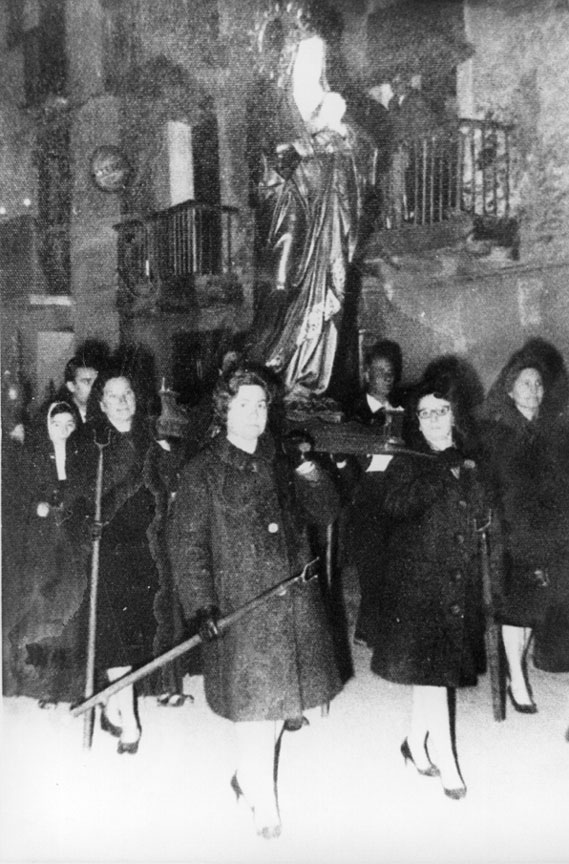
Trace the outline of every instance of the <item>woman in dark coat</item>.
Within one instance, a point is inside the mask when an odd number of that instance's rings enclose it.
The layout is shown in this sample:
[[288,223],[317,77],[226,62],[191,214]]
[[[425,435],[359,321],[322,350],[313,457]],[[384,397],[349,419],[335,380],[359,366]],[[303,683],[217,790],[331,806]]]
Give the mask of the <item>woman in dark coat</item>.
[[[102,525],[101,530],[95,655],[97,669],[105,672],[111,682],[153,658],[158,624],[155,612],[156,598],[162,586],[160,563],[164,558],[157,546],[162,534],[158,520],[165,518],[167,503],[167,482],[170,454],[159,445],[148,418],[137,411],[137,399],[130,376],[120,368],[110,368],[100,373],[93,386],[88,405],[88,421],[83,439],[83,454],[88,485],[93,489],[99,452],[95,442],[103,445]],[[102,728],[118,738],[118,752],[134,754],[138,749],[141,730],[136,709],[132,684],[109,698],[101,717]],[[95,501],[92,490],[88,500]]]
[[80,660],[83,654],[76,618],[86,586],[87,538],[83,511],[74,505],[79,465],[76,431],[78,422],[74,411],[68,403],[60,401],[50,404],[30,432],[23,449],[20,480],[22,496],[26,499],[26,520],[23,534],[24,552],[18,587],[18,615],[9,635],[13,665],[12,669],[18,694],[36,696],[41,707],[49,707],[60,701],[69,701],[80,696],[82,680]]
[[[301,462],[294,473],[289,461],[276,453],[273,439],[265,431],[271,390],[261,370],[239,367],[228,370],[221,378],[214,393],[215,414],[222,433],[184,468],[169,528],[171,557],[178,589],[187,619],[199,619],[203,637],[217,636],[216,619],[235,610],[263,592],[302,570],[310,559],[302,513],[307,513],[321,526],[335,519],[339,501],[329,477],[310,460]],[[205,692],[208,704],[216,714],[235,722],[239,749],[239,767],[230,784],[238,798],[242,793],[253,811],[258,833],[267,838],[281,833],[273,773],[278,720],[300,725],[304,710],[326,703],[341,690],[321,589],[316,579],[304,584],[296,583],[284,593],[272,598],[217,637],[203,645]]]
[[535,713],[537,709],[528,679],[527,653],[534,627],[543,631],[546,612],[564,592],[566,603],[568,592],[566,571],[569,560],[569,513],[567,464],[563,470],[563,449],[567,448],[567,435],[562,436],[557,407],[543,383],[551,381],[543,357],[532,342],[512,356],[490,390],[484,407],[481,427],[489,486],[503,525],[504,537],[504,579],[498,590],[498,611],[509,672],[508,694],[515,709],[523,713]]
[[409,734],[400,748],[405,762],[410,760],[421,774],[440,777],[447,797],[461,799],[467,792],[453,748],[453,734],[449,704],[454,698],[454,688],[475,684],[482,664],[482,596],[477,561],[478,541],[476,527],[487,521],[488,513],[475,464],[462,453],[457,393],[453,381],[445,377],[439,382],[429,379],[419,384],[407,407],[415,429],[410,445],[426,455],[397,455],[386,470],[383,509],[391,521],[386,561],[380,585],[371,669],[386,680],[413,686],[413,706]]

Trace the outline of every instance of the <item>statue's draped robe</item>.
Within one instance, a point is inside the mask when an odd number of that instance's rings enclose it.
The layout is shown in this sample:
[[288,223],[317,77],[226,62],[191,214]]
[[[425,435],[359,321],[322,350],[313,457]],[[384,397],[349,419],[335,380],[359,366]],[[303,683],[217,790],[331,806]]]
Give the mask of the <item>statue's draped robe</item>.
[[[250,151],[255,162],[257,201],[257,253],[258,303],[250,342],[254,357],[280,373],[289,399],[300,399],[325,393],[330,380],[344,302],[348,267],[355,252],[364,191],[373,157],[368,141],[359,142],[353,129],[346,125],[345,135],[327,128],[312,134],[303,120],[293,97],[292,71],[278,84],[265,84],[256,95],[252,120],[255,143]],[[286,152],[290,162],[277,163],[276,147],[288,144],[297,148]]]

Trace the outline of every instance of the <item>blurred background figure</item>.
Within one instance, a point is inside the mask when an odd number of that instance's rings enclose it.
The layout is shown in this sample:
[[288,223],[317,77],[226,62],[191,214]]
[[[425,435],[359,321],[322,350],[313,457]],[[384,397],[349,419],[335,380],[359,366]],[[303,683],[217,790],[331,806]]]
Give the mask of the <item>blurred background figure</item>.
[[402,376],[403,360],[401,348],[395,341],[384,339],[376,342],[366,353],[364,360],[363,376],[364,390],[358,397],[348,412],[350,418],[368,425],[381,426],[385,424],[386,416],[385,412],[399,406],[401,399],[401,395],[398,390]]
[[[355,564],[360,588],[360,606],[354,637],[357,644],[367,644],[373,631],[371,617],[375,614],[378,587],[382,574],[389,521],[383,510],[383,483],[385,470],[390,460],[388,456],[377,454],[360,457],[336,455],[344,496],[350,500],[345,517],[344,543],[347,559]],[[349,418],[380,430],[384,429],[388,413],[399,401],[398,390],[402,374],[402,353],[399,345],[391,340],[379,340],[366,352],[363,372],[364,390],[356,399],[348,412]]]
[[[391,144],[391,159],[388,188],[388,227],[398,228],[405,222],[414,220],[416,210],[422,203],[418,193],[423,184],[424,167],[421,160],[417,160],[414,154],[414,146],[438,129],[438,123],[436,115],[418,88],[412,85],[411,78],[407,75],[397,74],[391,81],[393,95],[388,105],[390,120]],[[418,182],[415,176],[419,172]]]
[[110,354],[108,346],[104,343],[97,340],[86,340],[78,349],[75,355],[67,362],[64,372],[64,383],[58,394],[58,398],[69,402],[76,411],[80,425],[86,423],[87,405],[92,386],[99,372],[105,368],[109,361]]

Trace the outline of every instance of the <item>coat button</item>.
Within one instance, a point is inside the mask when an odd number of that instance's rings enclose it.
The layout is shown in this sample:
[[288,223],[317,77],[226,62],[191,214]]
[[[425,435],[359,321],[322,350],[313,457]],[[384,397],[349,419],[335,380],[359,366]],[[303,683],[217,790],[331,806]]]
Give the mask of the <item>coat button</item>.
[[279,527],[277,523],[271,522],[268,526],[268,531],[273,534],[278,532],[279,531]]
[[462,609],[461,611],[461,606],[458,604],[453,604],[450,608],[450,612],[453,616],[457,616],[461,615]]

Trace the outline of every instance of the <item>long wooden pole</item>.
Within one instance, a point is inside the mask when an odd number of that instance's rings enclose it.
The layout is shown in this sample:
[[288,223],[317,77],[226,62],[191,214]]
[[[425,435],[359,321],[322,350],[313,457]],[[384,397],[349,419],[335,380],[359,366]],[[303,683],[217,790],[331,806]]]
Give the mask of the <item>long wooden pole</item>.
[[[95,524],[92,543],[92,551],[89,592],[89,606],[88,635],[85,695],[87,699],[94,693],[95,686],[95,655],[99,564],[101,529],[103,475],[103,449],[107,445],[94,441],[99,451],[97,469],[95,499]],[[85,714],[83,732],[83,747],[89,749],[92,744],[94,719],[94,709]]]
[[[85,701],[71,709],[72,716],[77,716],[88,711],[92,711],[97,704],[102,703],[125,687],[133,684],[186,653],[199,644],[202,640],[200,635],[196,634],[143,666],[125,675],[94,695],[89,694]],[[284,594],[290,586],[296,582],[305,582],[317,574],[310,572],[319,559],[315,558],[306,564],[301,572],[282,581],[259,595],[232,613],[219,620],[216,624],[220,634],[253,610],[262,605],[271,597]]]
[[493,714],[494,720],[499,722],[505,720],[504,679],[502,672],[501,640],[500,625],[495,621],[490,568],[487,530],[490,524],[490,518],[485,526],[479,529],[480,559],[485,617],[485,643],[491,690]]

